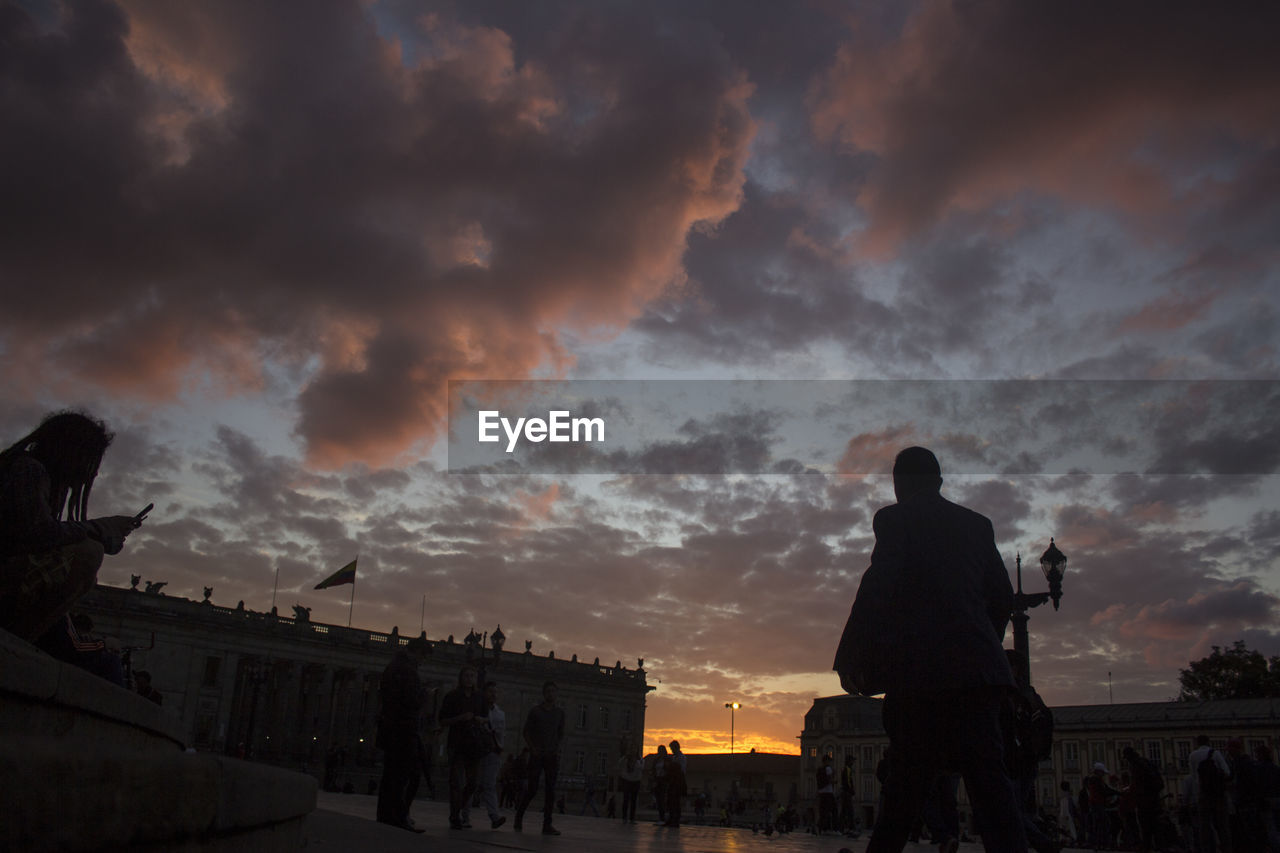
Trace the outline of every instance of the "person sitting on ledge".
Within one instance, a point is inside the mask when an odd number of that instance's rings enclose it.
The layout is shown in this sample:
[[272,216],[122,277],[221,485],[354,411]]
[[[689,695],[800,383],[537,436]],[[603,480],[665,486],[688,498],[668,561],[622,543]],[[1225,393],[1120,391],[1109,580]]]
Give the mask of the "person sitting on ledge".
[[163,705],[163,695],[159,691],[155,689],[152,683],[152,677],[150,671],[140,670],[133,674],[136,687],[136,692],[140,695],[158,705]]
[[74,603],[94,586],[104,554],[119,554],[128,535],[137,525],[133,516],[87,517],[89,495],[104,454],[113,437],[101,421],[77,412],[60,412],[47,416],[35,430],[0,453],[0,627],[30,642],[65,617]]

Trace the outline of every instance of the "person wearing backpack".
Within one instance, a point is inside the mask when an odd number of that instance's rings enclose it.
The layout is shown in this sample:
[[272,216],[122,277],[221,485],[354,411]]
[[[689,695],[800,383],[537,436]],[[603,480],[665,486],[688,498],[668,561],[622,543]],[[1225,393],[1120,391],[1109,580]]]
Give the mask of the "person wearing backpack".
[[1122,754],[1129,767],[1140,840],[1139,850],[1146,853],[1155,849],[1155,835],[1161,809],[1160,801],[1164,785],[1164,781],[1159,771],[1152,762],[1141,756],[1131,747],[1125,747]]
[[1230,767],[1220,751],[1210,746],[1209,737],[1200,734],[1196,739],[1197,747],[1188,757],[1191,784],[1190,789],[1196,817],[1198,853],[1230,853],[1232,846],[1230,831],[1227,792],[1230,776]]
[[835,792],[836,776],[833,764],[833,756],[829,753],[823,756],[822,763],[816,772],[816,786],[819,811],[818,827],[820,835],[829,830],[835,830],[836,806]]
[[667,819],[663,826],[679,828],[682,815],[682,805],[683,799],[687,794],[687,758],[681,750],[678,740],[672,740],[669,745],[671,751],[666,764],[667,790]]

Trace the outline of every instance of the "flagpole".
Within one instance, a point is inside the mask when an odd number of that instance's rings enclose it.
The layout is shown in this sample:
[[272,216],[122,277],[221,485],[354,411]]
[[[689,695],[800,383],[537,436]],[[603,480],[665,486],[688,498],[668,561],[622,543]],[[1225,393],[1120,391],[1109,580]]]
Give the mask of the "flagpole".
[[277,563],[277,567],[275,573],[275,581],[273,585],[272,608],[274,611],[276,604],[276,595],[278,587],[279,566]]
[[[349,616],[348,627],[351,627],[354,602],[354,594],[356,582],[353,574],[352,587],[352,591],[349,609]],[[357,560],[358,562],[358,555]]]
[[422,598],[422,612],[420,626],[420,631],[425,633],[425,593]]

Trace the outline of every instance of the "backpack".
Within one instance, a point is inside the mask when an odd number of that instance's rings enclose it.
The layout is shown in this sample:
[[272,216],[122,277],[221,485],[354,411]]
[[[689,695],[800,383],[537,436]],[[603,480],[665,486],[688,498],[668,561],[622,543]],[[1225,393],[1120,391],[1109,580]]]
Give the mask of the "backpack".
[[1021,707],[1017,720],[1019,731],[1018,735],[1028,756],[1038,762],[1049,759],[1052,755],[1054,724],[1052,712],[1033,689],[1029,696],[1021,696]]
[[1211,748],[1204,758],[1197,766],[1197,775],[1199,783],[1201,801],[1219,801],[1225,796],[1226,788],[1226,776],[1213,758],[1215,750]]
[[1142,794],[1153,795],[1157,794],[1166,787],[1163,777],[1151,762],[1139,756],[1136,761],[1130,761],[1131,766],[1135,772],[1135,776],[1139,779]]

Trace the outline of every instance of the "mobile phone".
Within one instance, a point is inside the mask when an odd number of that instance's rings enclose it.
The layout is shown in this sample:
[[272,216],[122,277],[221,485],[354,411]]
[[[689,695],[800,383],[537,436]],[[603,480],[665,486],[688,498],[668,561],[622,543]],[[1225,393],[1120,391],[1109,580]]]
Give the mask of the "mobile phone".
[[134,516],[133,525],[135,528],[139,526],[149,513],[154,507],[154,503],[150,503]]

